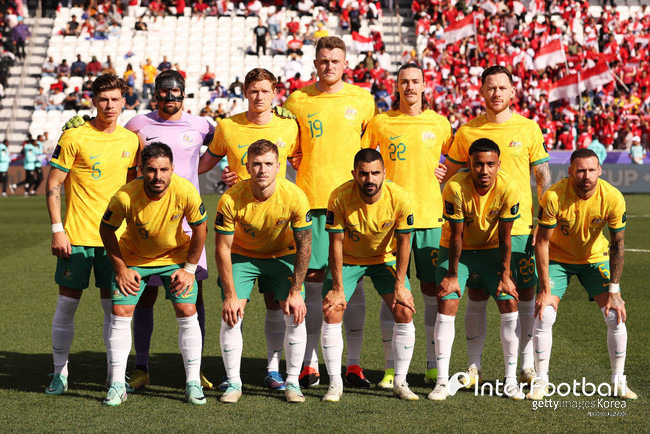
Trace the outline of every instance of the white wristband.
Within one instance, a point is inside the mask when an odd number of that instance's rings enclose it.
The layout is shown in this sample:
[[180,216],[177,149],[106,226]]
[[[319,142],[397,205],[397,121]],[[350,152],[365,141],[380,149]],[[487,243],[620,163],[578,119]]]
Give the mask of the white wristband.
[[51,224],[52,232],[53,233],[64,232],[64,228],[62,223]]
[[620,284],[618,283],[609,283],[609,293],[612,294],[619,293],[620,291]]
[[195,274],[197,269],[197,264],[192,264],[188,262],[187,261],[183,269],[187,272],[193,274]]

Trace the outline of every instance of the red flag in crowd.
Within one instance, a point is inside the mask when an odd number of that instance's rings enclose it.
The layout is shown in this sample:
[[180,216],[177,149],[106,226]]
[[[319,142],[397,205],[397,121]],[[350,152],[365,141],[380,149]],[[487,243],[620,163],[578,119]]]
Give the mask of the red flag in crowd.
[[536,69],[541,70],[546,69],[544,68],[566,62],[565,52],[562,43],[560,39],[553,39],[545,45],[542,45],[534,61]]
[[354,31],[352,33],[353,44],[359,52],[373,51],[373,43],[374,43],[373,39],[369,37],[365,37],[361,35],[358,32]]
[[611,82],[614,81],[613,75],[606,62],[599,62],[596,66],[587,70],[583,71],[580,78],[585,89],[594,90]]
[[577,97],[580,93],[579,88],[579,79],[577,74],[571,74],[559,80],[552,85],[550,89],[548,97],[548,101],[551,102],[562,99],[568,99]]
[[450,24],[445,30],[442,37],[447,44],[451,44],[458,41],[476,34],[476,30],[474,22],[474,17],[472,13],[463,19]]

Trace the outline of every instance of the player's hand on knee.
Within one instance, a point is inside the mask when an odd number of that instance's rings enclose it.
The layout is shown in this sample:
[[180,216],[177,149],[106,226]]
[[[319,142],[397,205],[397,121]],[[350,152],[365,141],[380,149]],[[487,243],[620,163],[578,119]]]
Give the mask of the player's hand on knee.
[[127,296],[130,295],[136,295],[140,288],[141,277],[138,272],[134,270],[126,267],[123,271],[117,272],[115,278],[119,288],[123,295]]
[[434,175],[441,184],[447,171],[447,167],[443,164],[439,163],[437,167],[434,171]]
[[415,313],[415,306],[413,297],[411,292],[401,285],[398,289],[397,284],[394,292],[393,305],[391,308],[393,311],[396,305],[400,305],[405,307]]
[[625,303],[621,297],[620,293],[610,293],[607,302],[605,306],[605,316],[608,316],[610,310],[615,310],[617,314],[617,324],[619,324],[626,321],[626,314]]
[[184,295],[192,290],[195,278],[195,275],[186,271],[183,269],[179,269],[172,274],[170,278],[172,283],[170,287],[170,291],[176,296],[180,296]]
[[437,298],[440,299],[455,292],[461,298],[461,292],[459,283],[457,278],[451,277],[444,277],[440,284],[437,288]]
[[51,246],[53,255],[59,258],[66,259],[70,258],[71,254],[71,245],[67,236],[65,232],[55,232],[52,237],[52,244]]
[[307,312],[306,305],[299,291],[290,291],[285,301],[281,303],[284,315],[291,316],[289,315],[294,315],[294,324],[298,325],[303,322]]
[[509,275],[507,273],[502,275],[502,277],[499,282],[497,288],[497,296],[506,294],[512,296],[517,302],[519,299],[519,295],[518,295],[516,286]]
[[274,108],[273,106],[273,113],[277,116],[286,119],[296,119],[296,116],[289,110],[285,108],[279,106],[275,106]]
[[235,326],[239,320],[239,318],[243,318],[244,311],[238,299],[232,300],[225,299],[223,303],[222,312],[222,317],[225,322],[231,327]]
[[63,131],[65,131],[72,128],[76,128],[86,123],[86,122],[91,120],[91,117],[87,115],[82,116],[76,115],[71,118],[63,125],[62,130]]
[[541,322],[542,318],[543,312],[546,306],[552,306],[557,312],[557,306],[554,298],[549,292],[548,294],[539,292],[537,295],[535,301],[535,317],[538,317]]
[[333,312],[337,309],[345,310],[347,303],[345,299],[345,295],[343,291],[330,290],[327,294],[323,300],[323,313],[326,314]]
[[232,187],[234,185],[239,181],[237,173],[230,170],[228,166],[222,171],[221,175],[221,179],[228,187]]

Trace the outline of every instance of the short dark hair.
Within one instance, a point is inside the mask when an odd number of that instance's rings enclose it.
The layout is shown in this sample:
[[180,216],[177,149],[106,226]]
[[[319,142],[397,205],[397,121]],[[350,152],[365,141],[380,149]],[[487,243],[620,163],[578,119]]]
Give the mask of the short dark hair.
[[514,82],[512,73],[505,67],[501,65],[493,65],[484,70],[481,76],[481,83],[484,83],[488,76],[502,74],[506,74],[511,84],[515,83]]
[[[418,69],[422,74],[422,78],[424,82],[424,72],[422,68],[414,62],[410,62],[403,65],[398,69],[397,76],[397,81],[399,85],[399,76],[402,71],[408,69]],[[391,106],[392,109],[395,110],[399,109],[400,101],[400,95],[397,89],[398,87],[396,85],[395,94],[395,98]],[[423,92],[421,96],[422,104],[422,110],[425,110],[429,108],[429,104],[425,96],[425,92]]]
[[104,74],[99,76],[93,81],[92,86],[93,97],[97,97],[101,92],[108,91],[116,89],[120,90],[122,96],[124,96],[128,88],[126,81],[114,74]]
[[143,149],[141,153],[141,163],[143,168],[149,160],[153,158],[168,158],[173,165],[173,155],[172,151],[170,147],[164,143],[160,142],[152,142]]
[[254,83],[265,80],[268,80],[271,84],[272,89],[275,89],[277,85],[277,78],[271,72],[266,69],[262,68],[255,68],[248,72],[245,78],[244,85],[245,90]]
[[321,49],[327,49],[332,50],[337,48],[342,50],[345,55],[346,51],[346,46],[344,41],[340,38],[336,36],[326,36],[319,39],[316,46],[315,52],[316,56]]
[[260,139],[252,143],[248,148],[248,156],[255,155],[259,156],[270,152],[274,153],[277,159],[279,159],[279,152],[277,147],[274,143],[269,140],[265,139]]
[[484,152],[495,152],[500,157],[500,151],[499,147],[495,142],[490,139],[486,138],[478,139],[472,143],[469,149],[469,154],[470,156],[475,153]]
[[364,162],[370,163],[379,160],[383,168],[384,164],[383,159],[380,153],[376,149],[370,148],[365,148],[358,151],[354,158],[354,168],[356,169],[359,163]]
[[597,155],[593,150],[586,148],[581,148],[576,150],[571,154],[570,161],[572,164],[575,159],[582,158],[588,158],[595,157],[600,163],[600,161]]

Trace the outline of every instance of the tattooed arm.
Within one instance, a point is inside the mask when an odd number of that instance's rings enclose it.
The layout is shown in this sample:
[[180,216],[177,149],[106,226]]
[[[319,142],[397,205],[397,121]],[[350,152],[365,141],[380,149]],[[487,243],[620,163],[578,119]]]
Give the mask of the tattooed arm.
[[546,162],[533,166],[533,170],[536,181],[537,194],[538,200],[542,200],[541,199],[544,193],[551,185],[551,178],[549,166],[549,162]]
[[[61,207],[61,188],[67,176],[67,173],[54,167],[51,167],[48,176],[46,187],[46,200],[51,222],[53,224],[62,224]],[[61,258],[69,258],[71,253],[71,246],[68,237],[64,231],[60,231],[52,234],[52,254]]]
[[[620,283],[620,281],[623,269],[624,257],[624,230],[618,231],[614,231],[610,230],[610,247],[609,251],[610,261],[610,282],[616,284]],[[609,293],[609,297],[606,306],[605,315],[608,315],[610,309],[617,311],[618,323],[626,321],[626,310],[620,292],[615,293]]]
[[294,315],[294,324],[301,324],[306,314],[306,306],[301,294],[304,280],[307,272],[311,255],[311,229],[293,231],[294,238],[296,243],[296,251],[293,276],[291,282],[291,286],[286,300],[281,305],[284,311],[285,315]]

